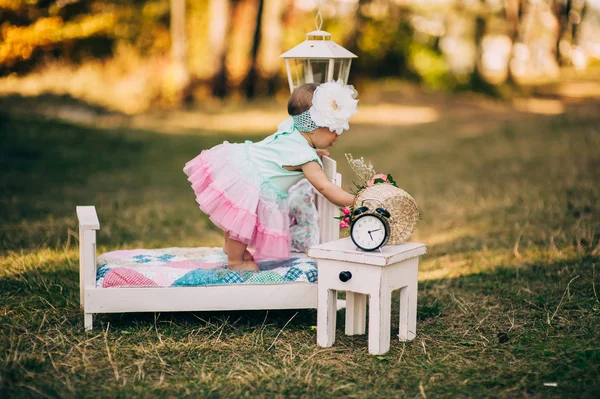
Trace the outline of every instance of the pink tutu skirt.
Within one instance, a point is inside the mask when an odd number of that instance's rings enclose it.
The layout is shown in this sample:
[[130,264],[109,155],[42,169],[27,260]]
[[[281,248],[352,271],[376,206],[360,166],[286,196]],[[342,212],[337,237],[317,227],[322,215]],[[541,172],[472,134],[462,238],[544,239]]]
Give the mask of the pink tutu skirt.
[[185,165],[184,170],[192,187],[201,210],[209,216],[211,221],[223,230],[229,233],[232,239],[248,244],[256,260],[273,259],[288,259],[290,254],[290,242],[289,217],[286,195],[282,195],[269,181],[263,178],[249,157],[248,148],[249,143],[233,144],[225,143],[204,151]]

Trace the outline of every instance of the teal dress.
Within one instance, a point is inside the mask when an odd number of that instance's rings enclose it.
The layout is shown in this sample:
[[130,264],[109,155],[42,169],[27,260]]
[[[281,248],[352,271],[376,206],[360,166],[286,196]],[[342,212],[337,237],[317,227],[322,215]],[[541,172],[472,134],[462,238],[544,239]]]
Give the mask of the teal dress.
[[207,214],[214,223],[229,234],[232,239],[248,244],[256,259],[288,259],[290,250],[290,223],[288,211],[288,189],[305,177],[301,171],[287,171],[284,166],[298,166],[313,161],[322,164],[315,150],[294,126],[292,117],[280,124],[276,133],[257,143],[249,142],[234,144],[225,142],[209,150],[204,151],[185,165],[184,170],[193,189],[200,209]]

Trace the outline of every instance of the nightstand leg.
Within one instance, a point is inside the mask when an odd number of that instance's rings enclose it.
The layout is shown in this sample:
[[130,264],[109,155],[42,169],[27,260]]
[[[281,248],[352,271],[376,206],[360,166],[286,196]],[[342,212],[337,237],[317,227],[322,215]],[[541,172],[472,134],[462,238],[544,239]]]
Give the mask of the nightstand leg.
[[85,330],[92,330],[93,322],[93,314],[91,313],[84,313],[84,326]]
[[317,344],[322,347],[331,347],[335,340],[335,339],[337,304],[337,292],[338,291],[319,287],[318,292],[317,324]]
[[347,291],[346,294],[346,300],[345,335],[360,335],[365,333],[366,317],[366,295]]
[[370,354],[383,354],[387,352],[390,346],[391,312],[391,293],[387,286],[382,286],[377,294],[370,294],[369,309],[369,319],[368,348]]
[[416,279],[408,284],[409,285],[400,289],[400,306],[399,313],[400,317],[399,324],[399,337],[400,341],[408,341],[413,340],[416,336],[416,325],[417,303],[417,293],[418,283]]

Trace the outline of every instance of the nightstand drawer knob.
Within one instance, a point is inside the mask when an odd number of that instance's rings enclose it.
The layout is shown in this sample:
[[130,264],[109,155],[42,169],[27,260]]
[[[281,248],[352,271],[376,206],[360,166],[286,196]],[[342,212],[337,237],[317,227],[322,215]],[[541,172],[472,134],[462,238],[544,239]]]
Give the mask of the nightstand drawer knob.
[[343,271],[339,273],[339,278],[342,282],[346,282],[349,281],[352,277],[352,275],[350,271]]

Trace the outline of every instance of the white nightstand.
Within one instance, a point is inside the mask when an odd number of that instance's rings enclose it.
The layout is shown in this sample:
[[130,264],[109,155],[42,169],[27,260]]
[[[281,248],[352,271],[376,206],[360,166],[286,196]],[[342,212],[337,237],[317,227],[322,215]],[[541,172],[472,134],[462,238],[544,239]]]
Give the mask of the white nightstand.
[[417,284],[419,256],[426,253],[426,245],[418,243],[407,243],[395,246],[384,246],[381,252],[365,252],[357,249],[349,237],[311,247],[308,251],[309,256],[317,259],[318,269],[318,303],[317,342],[320,347],[331,347],[335,340],[337,297],[337,290],[346,291],[346,319],[345,331],[346,335],[365,334],[366,296],[370,295],[369,306],[369,325],[368,348],[370,354],[382,354],[388,352],[390,344],[391,294],[393,290],[400,289],[400,309],[399,340],[405,341],[414,339],[416,334]]

